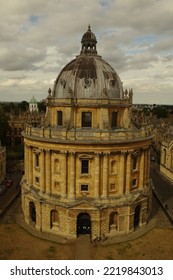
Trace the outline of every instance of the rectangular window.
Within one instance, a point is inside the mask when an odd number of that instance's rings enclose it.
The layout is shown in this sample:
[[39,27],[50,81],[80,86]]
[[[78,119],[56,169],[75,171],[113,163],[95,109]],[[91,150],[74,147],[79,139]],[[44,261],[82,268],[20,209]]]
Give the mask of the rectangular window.
[[35,154],[35,167],[39,167],[39,154]]
[[81,163],[81,173],[84,174],[88,174],[89,170],[89,160],[82,160]]
[[82,112],[82,127],[92,127],[92,113],[90,112]]
[[118,113],[116,112],[112,112],[111,126],[111,128],[116,128],[117,126],[117,119]]
[[132,182],[132,188],[137,188],[137,179],[133,179]]
[[63,122],[63,116],[62,111],[57,111],[57,125],[60,125],[61,126]]
[[39,184],[39,177],[35,177],[35,180],[36,184]]
[[86,184],[82,184],[81,187],[81,191],[88,191],[88,185]]
[[110,186],[110,191],[116,191],[116,185],[113,183],[111,183]]
[[134,156],[133,159],[133,170],[136,170],[137,168],[137,156]]

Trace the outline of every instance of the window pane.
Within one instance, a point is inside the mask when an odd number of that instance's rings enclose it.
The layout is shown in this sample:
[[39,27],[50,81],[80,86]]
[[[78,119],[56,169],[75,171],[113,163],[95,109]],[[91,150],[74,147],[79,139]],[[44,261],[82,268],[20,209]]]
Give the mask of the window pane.
[[81,163],[81,173],[84,174],[88,174],[89,165],[89,161],[87,160],[82,160]]
[[117,126],[117,112],[112,112],[112,119],[111,126],[112,128],[116,128]]
[[82,112],[82,127],[91,127],[92,125],[92,113],[90,112]]
[[88,185],[81,185],[81,191],[88,191]]
[[62,111],[57,111],[57,125],[62,125]]
[[36,154],[35,157],[35,166],[38,167],[39,167],[39,154]]

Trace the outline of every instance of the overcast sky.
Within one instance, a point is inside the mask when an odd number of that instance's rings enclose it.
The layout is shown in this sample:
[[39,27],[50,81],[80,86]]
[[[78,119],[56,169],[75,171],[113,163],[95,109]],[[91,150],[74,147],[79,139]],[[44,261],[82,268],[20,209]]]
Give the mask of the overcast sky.
[[81,47],[81,40],[82,36],[87,30],[89,24],[98,41],[97,46],[98,54],[110,64],[117,72],[122,80],[124,89],[128,89],[133,88],[134,96],[133,103],[139,103],[162,104],[173,104],[173,0],[74,0],[0,0],[0,101],[30,101],[33,95],[39,101],[48,96],[48,88],[53,86],[53,83],[61,69],[69,62],[79,54]]

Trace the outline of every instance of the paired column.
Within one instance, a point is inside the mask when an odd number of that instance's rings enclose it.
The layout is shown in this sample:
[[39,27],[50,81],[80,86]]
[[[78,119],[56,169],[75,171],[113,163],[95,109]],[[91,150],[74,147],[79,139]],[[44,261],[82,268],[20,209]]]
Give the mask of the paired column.
[[24,163],[24,167],[26,179],[26,182],[29,183],[29,163],[28,165],[29,161],[29,148],[26,144],[25,146],[25,152]]
[[69,199],[74,199],[75,197],[75,152],[74,154],[73,152],[69,154]]
[[33,157],[32,148],[30,145],[28,148],[28,157],[29,159],[27,164],[29,165],[28,168],[28,172],[29,172],[28,176],[28,180],[29,186],[32,186],[33,184]]
[[147,183],[149,183],[150,175],[150,149],[148,149],[147,152]]
[[46,193],[49,194],[51,193],[51,152],[48,148],[48,150],[46,150],[46,156],[45,169],[46,173],[45,171],[46,177]]
[[107,153],[103,154],[103,189],[102,196],[103,198],[107,198],[108,194],[108,159],[109,155],[110,154]]
[[130,192],[131,184],[131,164],[132,164],[131,160],[132,162],[131,157],[131,151],[128,151],[127,154],[126,170],[126,186],[125,193],[129,193]]
[[43,149],[41,150],[40,159],[40,190],[41,192],[45,192],[45,172],[46,174],[45,169],[45,153]]
[[95,168],[94,172],[95,176],[94,193],[95,197],[98,198],[100,193],[99,188],[100,190],[100,154],[98,153],[96,154],[95,155]]
[[125,162],[126,152],[122,152],[120,156],[120,160],[119,173],[119,193],[122,194],[123,194],[125,190],[124,191],[125,186],[124,188],[125,180]]
[[62,174],[61,189],[61,193],[62,197],[66,197],[67,193],[66,194],[67,184],[67,152],[63,152],[61,153],[62,157],[62,163],[61,161],[62,167]]
[[142,189],[144,185],[144,168],[145,162],[144,161],[145,159],[144,154],[144,150],[142,150],[140,159],[139,174],[139,189]]
[[148,164],[148,157],[147,153],[148,155],[148,150],[144,150],[144,185],[148,184],[147,183],[147,176],[148,170],[147,172],[148,166],[147,167]]

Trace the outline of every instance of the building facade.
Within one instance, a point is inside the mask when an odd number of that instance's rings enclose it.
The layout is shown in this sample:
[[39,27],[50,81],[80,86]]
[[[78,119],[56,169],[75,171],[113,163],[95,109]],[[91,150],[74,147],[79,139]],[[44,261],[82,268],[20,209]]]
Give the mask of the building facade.
[[6,172],[6,148],[2,146],[1,145],[1,140],[0,142],[0,184],[5,180]]
[[127,234],[133,231],[138,227],[143,227],[147,222],[150,213],[152,196],[150,184],[149,172],[151,133],[149,126],[139,129],[132,124],[131,119],[132,97],[132,90],[123,90],[122,83],[116,71],[98,55],[96,47],[97,41],[89,26],[88,31],[83,35],[81,52],[77,57],[64,67],[56,79],[52,91],[50,88],[46,102],[47,108],[44,120],[39,127],[26,126],[23,133],[25,149],[25,173],[22,180],[22,207],[26,223],[37,230],[74,240],[80,234],[89,233],[92,239]]
[[164,177],[165,176],[169,181],[173,182],[173,126],[170,126],[166,133],[164,135],[164,140],[161,144],[161,148],[160,165],[160,171]]
[[38,112],[38,106],[37,101],[34,96],[33,96],[29,103],[29,111],[32,112]]

